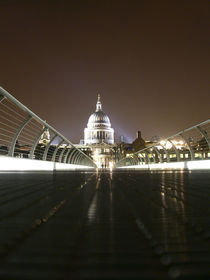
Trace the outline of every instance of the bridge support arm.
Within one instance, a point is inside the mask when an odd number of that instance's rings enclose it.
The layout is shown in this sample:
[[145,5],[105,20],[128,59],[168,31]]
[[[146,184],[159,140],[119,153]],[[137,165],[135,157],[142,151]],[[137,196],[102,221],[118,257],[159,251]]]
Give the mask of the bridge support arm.
[[160,143],[159,142],[160,147],[161,145],[166,155],[167,161],[168,162],[170,162],[170,160],[168,152],[166,148]]
[[157,154],[159,159],[159,162],[162,163],[163,162],[162,159],[160,152],[158,151],[157,147],[153,146],[155,147],[153,147]]
[[0,96],[0,104],[5,98],[5,96],[1,95]]
[[69,156],[68,161],[69,164],[73,163],[73,158],[76,151],[76,149],[73,149]]
[[55,158],[58,150],[61,145],[66,141],[62,140],[61,140],[57,146],[54,152],[52,157],[52,161],[55,162]]
[[143,163],[143,161],[140,155],[139,154],[137,155],[138,161],[138,165],[141,163]]
[[82,159],[82,154],[78,154],[75,160],[75,164],[79,164],[81,157]]
[[79,154],[79,153],[76,149],[74,155],[72,155],[72,162],[70,163],[75,164],[76,164],[76,160]]
[[184,140],[185,141],[190,152],[191,158],[191,160],[194,160],[195,159],[195,155],[192,147],[190,144],[189,140],[182,134],[184,133],[180,133],[180,135]]
[[146,156],[145,159],[148,161],[146,162],[145,160],[146,164],[151,164],[151,161],[149,156],[149,152],[145,150],[144,152]]
[[45,127],[38,135],[33,144],[30,152],[29,158],[32,159],[33,159],[34,154],[35,150],[36,147],[42,135],[47,129],[47,127]]
[[45,148],[45,150],[43,156],[43,160],[46,160],[48,151],[50,147],[50,146],[54,140],[57,136],[57,135],[56,133],[50,141]]
[[175,151],[177,157],[177,161],[180,161],[180,155],[178,150],[174,144],[169,138],[168,140],[171,144]]
[[204,129],[203,129],[199,126],[197,126],[197,128],[202,135],[205,139],[208,145],[208,146],[210,150],[210,138],[209,140],[208,135]]
[[17,130],[11,142],[10,148],[8,154],[9,156],[13,157],[14,155],[15,145],[18,138],[21,132],[25,126],[29,123],[32,118],[33,117],[29,115],[22,123]]
[[69,148],[69,149],[64,157],[64,163],[67,163],[67,159],[72,149],[73,148]]
[[62,162],[62,158],[64,154],[64,153],[66,150],[68,146],[68,145],[67,143],[65,149],[64,147],[60,155],[59,156],[59,160],[57,160],[61,163]]

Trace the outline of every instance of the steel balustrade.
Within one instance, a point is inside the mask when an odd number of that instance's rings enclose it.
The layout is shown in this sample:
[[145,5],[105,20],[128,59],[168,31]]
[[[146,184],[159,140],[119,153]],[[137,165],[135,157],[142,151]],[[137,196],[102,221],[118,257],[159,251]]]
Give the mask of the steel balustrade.
[[21,125],[15,134],[13,139],[12,140],[12,141],[9,152],[9,156],[14,156],[14,153],[15,145],[18,139],[18,137],[23,129],[27,124],[28,123],[29,123],[32,118],[33,117],[29,115]]
[[59,162],[63,162],[62,161],[63,156],[66,151],[68,147],[68,144],[66,144],[66,145],[62,150],[59,156]]
[[[96,168],[96,166],[90,157],[77,148],[66,138],[51,126],[35,114],[20,102],[4,89],[0,86],[0,155],[11,157],[27,158],[36,160],[51,161],[69,164],[76,164]],[[44,132],[48,131],[50,136],[49,142],[44,144],[44,143],[40,141]],[[72,154],[76,153],[76,161],[71,159],[71,156],[68,160],[68,156]]]
[[[210,118],[208,120],[186,129],[174,135],[164,139],[164,143],[160,141],[148,147],[138,151],[133,154],[128,154],[125,158],[121,159],[116,163],[116,167],[121,167],[159,163],[165,163],[186,161],[201,160],[205,160],[210,159]],[[178,142],[182,141],[184,143],[181,145],[176,144],[177,140]],[[139,160],[135,160],[136,156]],[[169,147],[165,146],[169,144]]]

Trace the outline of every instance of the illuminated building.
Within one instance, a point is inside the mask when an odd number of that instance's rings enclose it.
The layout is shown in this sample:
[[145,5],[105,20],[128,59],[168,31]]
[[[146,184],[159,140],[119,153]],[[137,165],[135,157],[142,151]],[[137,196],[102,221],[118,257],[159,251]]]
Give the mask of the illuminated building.
[[102,105],[100,99],[100,95],[98,95],[98,98],[96,106],[96,110],[89,118],[87,126],[84,131],[84,144],[97,144],[101,143],[114,144],[114,130],[115,129],[111,128],[111,124],[109,118],[102,110]]
[[41,136],[40,141],[39,139],[39,144],[41,144],[45,146],[50,142],[50,134],[49,129],[46,129]]
[[99,168],[104,168],[109,167],[113,165],[114,143],[114,130],[111,126],[110,120],[108,116],[102,111],[102,106],[100,98],[100,95],[98,95],[98,99],[96,105],[96,110],[89,118],[87,126],[84,130],[84,146],[88,146],[91,150],[93,159]]
[[141,131],[137,131],[136,135],[136,139],[131,143],[126,143],[124,142],[124,138],[122,135],[120,140],[121,142],[121,143],[117,145],[116,158],[117,161],[128,155],[132,154],[142,149],[143,149],[149,145],[150,143],[149,141],[145,141],[142,137],[141,135]]

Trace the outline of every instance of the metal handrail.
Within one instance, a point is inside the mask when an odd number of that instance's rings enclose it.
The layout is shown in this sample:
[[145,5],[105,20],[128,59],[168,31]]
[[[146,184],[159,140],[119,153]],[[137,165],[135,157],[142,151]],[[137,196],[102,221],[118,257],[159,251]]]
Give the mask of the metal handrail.
[[[69,140],[50,125],[45,121],[43,120],[24,105],[8,92],[0,86],[0,104],[6,100],[9,100],[12,104],[16,106],[25,114],[26,114],[25,118],[21,123],[21,120],[17,118],[18,123],[13,125],[17,126],[17,128],[15,127],[16,130],[11,140],[10,141],[10,147],[8,147],[8,152],[7,156],[11,156],[14,157],[15,146],[20,135],[25,126],[32,120],[34,120],[42,127],[42,131],[41,129],[37,135],[37,131],[36,133],[36,138],[33,145],[30,150],[29,157],[33,158],[34,153],[35,149],[38,149],[38,143],[40,139],[41,135],[41,132],[43,132],[48,129],[49,130],[55,135],[61,139],[62,139],[62,142],[68,144],[71,148],[72,149],[76,149],[79,154],[81,155],[81,159],[79,163],[76,164],[90,166],[95,168],[96,166],[92,159],[80,150],[75,147]],[[41,160],[46,159],[46,151],[45,149],[44,154],[44,155],[41,159]],[[5,119],[5,125],[3,122],[4,127],[8,126],[9,119],[7,122]],[[15,112],[14,109],[10,109],[10,111]],[[14,126],[10,128],[14,130]],[[48,145],[47,150],[48,152],[49,147]],[[15,114],[20,115],[18,112]],[[4,113],[7,114],[7,112]]]
[[[170,162],[170,155],[175,154],[176,156],[176,161],[179,162],[187,159],[180,158],[180,153],[184,150],[178,150],[172,142],[172,138],[173,139],[177,137],[182,138],[185,145],[185,151],[191,156],[186,160],[197,160],[194,155],[200,153],[201,157],[197,159],[200,160],[210,159],[210,119],[208,119],[191,127],[185,129],[163,140],[171,143],[171,148],[167,150],[160,141],[147,147],[140,150],[130,155],[130,157],[125,157],[121,159],[116,163],[116,167],[130,166],[143,164],[147,164],[162,163],[164,158],[160,158],[161,155],[165,156],[166,162]],[[200,140],[205,140],[205,149],[200,151],[196,150],[188,138],[187,133],[191,133],[198,138],[197,145]],[[158,161],[150,162],[149,157],[146,161],[144,154],[151,155],[151,158],[154,158],[154,153],[153,148],[157,154]],[[139,159],[138,164],[132,159],[135,157]],[[161,147],[162,145],[162,150],[158,150],[157,147]],[[137,157],[141,155],[141,162],[140,157]],[[172,149],[175,152],[171,152]],[[205,152],[205,157],[203,156]],[[142,158],[144,160],[142,163]],[[208,131],[205,130],[208,129]]]

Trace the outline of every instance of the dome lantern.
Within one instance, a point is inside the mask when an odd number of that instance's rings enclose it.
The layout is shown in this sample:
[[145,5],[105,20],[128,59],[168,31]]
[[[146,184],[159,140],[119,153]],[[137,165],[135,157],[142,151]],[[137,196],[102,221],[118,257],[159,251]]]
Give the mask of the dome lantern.
[[96,106],[96,112],[98,112],[98,111],[102,110],[102,105],[100,99],[100,94],[98,94],[98,98]]

